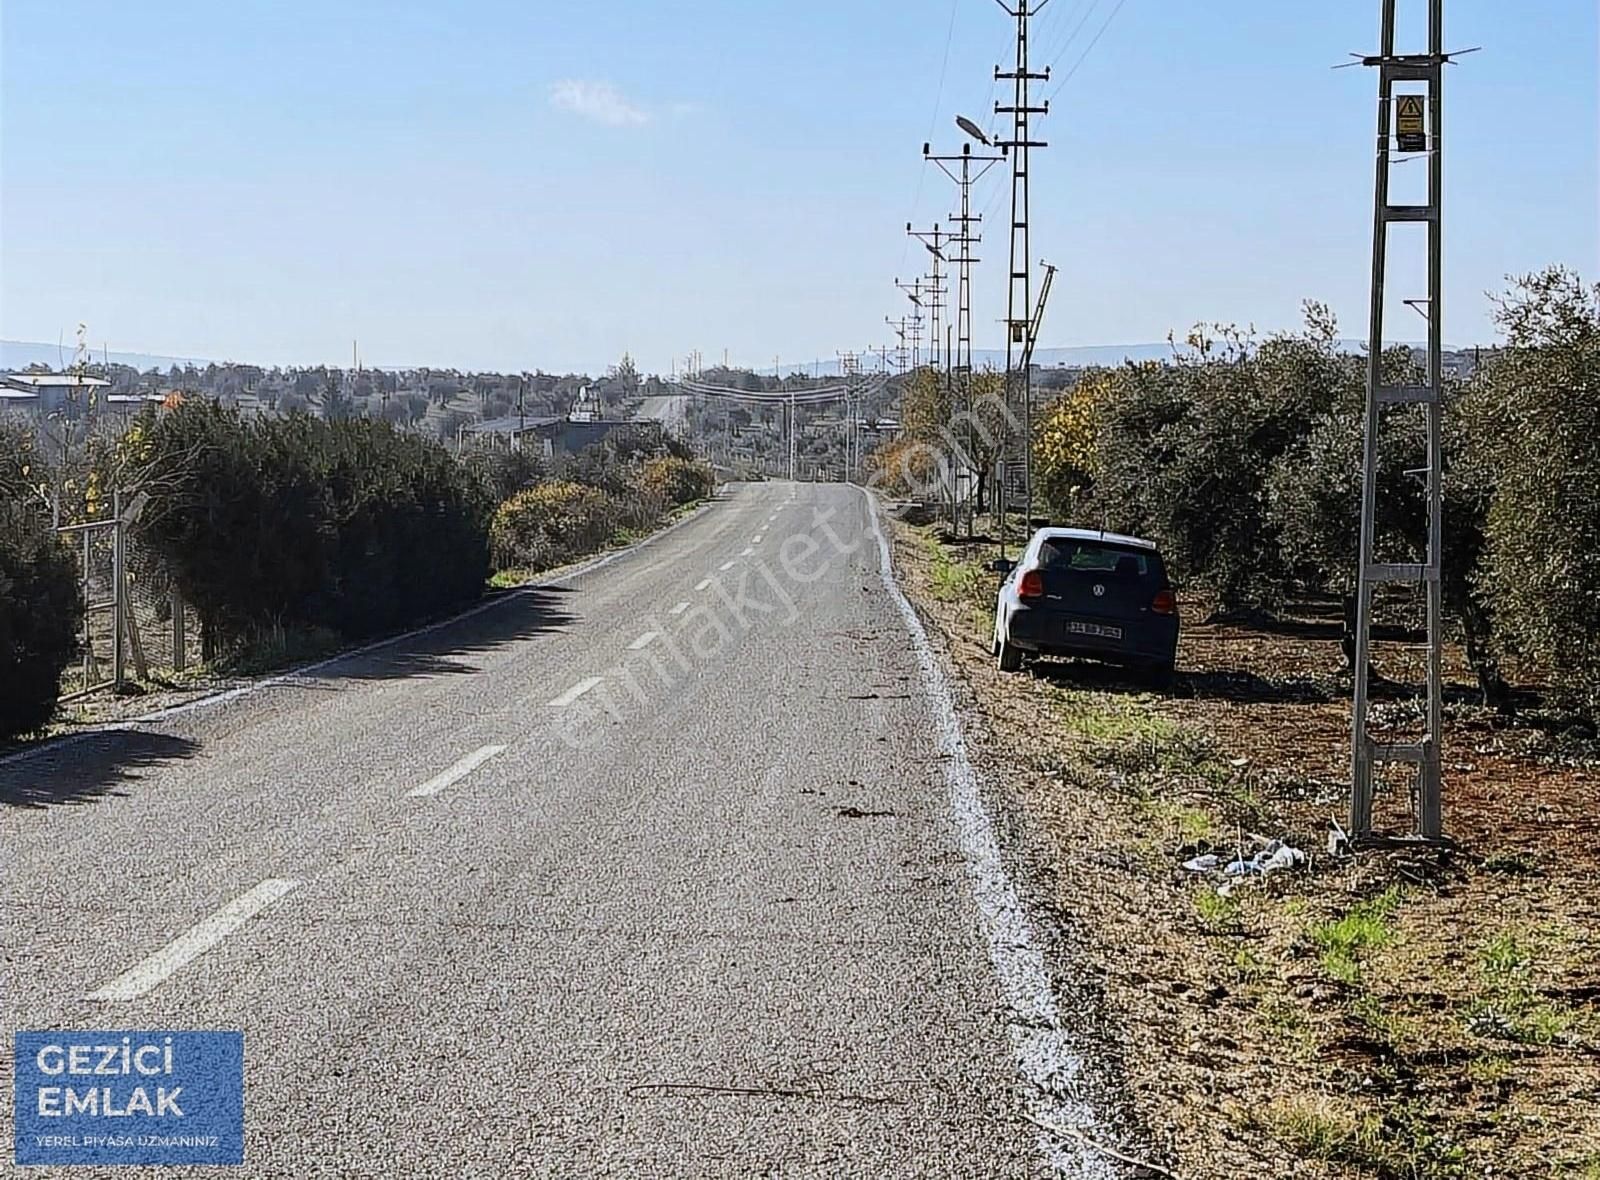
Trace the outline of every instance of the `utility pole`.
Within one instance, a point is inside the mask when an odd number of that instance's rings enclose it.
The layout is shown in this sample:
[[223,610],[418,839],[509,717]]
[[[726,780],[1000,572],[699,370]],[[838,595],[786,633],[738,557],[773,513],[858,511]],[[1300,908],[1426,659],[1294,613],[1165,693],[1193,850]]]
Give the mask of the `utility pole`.
[[[907,233],[916,238],[930,251],[932,263],[928,289],[928,296],[931,313],[929,355],[931,365],[937,370],[939,366],[939,354],[940,314],[943,291],[941,267],[944,260],[942,249],[946,239],[939,224],[935,223],[930,231],[917,231],[908,222]],[[959,467],[955,462],[946,464],[948,505],[952,533],[957,526],[957,516],[959,509]],[[946,398],[950,395],[950,371],[947,364],[944,375]],[[939,379],[936,371],[933,378]]]
[[896,287],[906,294],[913,308],[909,322],[910,326],[911,362],[913,369],[921,364],[920,348],[924,306],[923,302],[924,286],[920,278],[911,283],[903,283],[896,277],[895,282]]
[[[1382,0],[1381,52],[1361,59],[1379,71],[1370,320],[1359,545],[1352,723],[1352,787],[1349,834],[1355,842],[1372,838],[1374,765],[1378,763],[1415,764],[1417,838],[1430,843],[1443,839],[1441,794],[1442,580],[1442,73],[1451,58],[1443,49],[1443,0],[1428,0],[1428,52],[1419,54],[1396,54],[1396,0]],[[1392,733],[1375,740],[1368,731],[1374,594],[1377,585],[1419,584],[1425,591],[1427,624],[1425,730],[1420,739],[1400,740]],[[1422,405],[1426,426],[1427,544],[1420,563],[1378,562],[1375,551],[1379,456],[1386,408]],[[1382,359],[1388,230],[1394,222],[1421,222],[1427,226],[1427,373],[1423,385],[1385,385]],[[1391,157],[1396,151],[1403,156],[1424,153],[1429,157],[1426,204],[1394,205],[1389,202]],[[1396,82],[1407,86],[1407,93],[1395,94]]]
[[945,259],[943,248],[949,241],[950,235],[946,234],[939,223],[935,223],[930,230],[918,231],[909,222],[905,228],[908,235],[920,241],[931,254],[931,273],[926,276],[930,329],[929,362],[935,367],[940,367],[941,312],[944,308],[945,289],[942,270]]
[[898,321],[886,317],[885,321],[888,326],[895,331],[898,342],[894,349],[894,363],[897,374],[903,374],[906,369],[908,351],[907,346],[908,330],[906,318],[902,316]]
[[996,145],[1009,153],[1012,164],[1010,261],[1008,287],[1006,395],[1008,408],[1022,423],[1021,460],[1012,453],[1015,446],[1009,436],[998,482],[1000,539],[1003,548],[1010,491],[1019,476],[1025,531],[1032,511],[1031,451],[1032,429],[1030,372],[1016,369],[1017,354],[1025,347],[1031,310],[1030,200],[1029,195],[1031,149],[1047,147],[1047,143],[1030,138],[1030,116],[1048,114],[1048,101],[1032,106],[1030,99],[1030,81],[1049,81],[1050,70],[1034,71],[1029,68],[1029,22],[1049,1],[1021,0],[1014,9],[1006,0],[995,0],[1016,22],[1015,68],[1009,72],[995,68],[995,80],[1013,81],[1013,101],[1008,105],[995,103],[994,113],[1012,115],[1011,137],[996,141]]
[[851,482],[855,468],[855,453],[860,391],[860,353],[853,351],[835,352],[840,362],[840,372],[849,389],[845,402],[847,419],[844,435],[845,459],[845,482]]
[[[956,252],[951,260],[958,269],[954,348],[947,350],[947,362],[966,422],[967,450],[965,461],[969,465],[975,461],[976,443],[971,386],[971,266],[980,260],[973,255],[972,248],[981,241],[981,234],[973,232],[983,216],[971,211],[971,186],[996,164],[1006,159],[1004,153],[992,155],[974,155],[971,144],[963,144],[961,153],[954,155],[934,155],[927,142],[923,146],[924,159],[935,163],[959,187],[961,211],[948,219],[960,229],[947,237],[947,245]],[[988,138],[969,120],[958,118],[958,126],[985,146],[990,146]],[[966,520],[968,537],[972,534],[976,502],[969,493]]]

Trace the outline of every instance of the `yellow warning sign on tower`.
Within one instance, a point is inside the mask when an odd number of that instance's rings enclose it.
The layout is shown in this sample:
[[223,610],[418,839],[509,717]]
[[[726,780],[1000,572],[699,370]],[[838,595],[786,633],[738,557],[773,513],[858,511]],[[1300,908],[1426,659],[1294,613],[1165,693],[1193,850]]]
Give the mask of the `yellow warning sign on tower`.
[[1397,98],[1396,115],[1396,129],[1399,151],[1403,153],[1426,152],[1427,146],[1424,106],[1424,95],[1402,95]]

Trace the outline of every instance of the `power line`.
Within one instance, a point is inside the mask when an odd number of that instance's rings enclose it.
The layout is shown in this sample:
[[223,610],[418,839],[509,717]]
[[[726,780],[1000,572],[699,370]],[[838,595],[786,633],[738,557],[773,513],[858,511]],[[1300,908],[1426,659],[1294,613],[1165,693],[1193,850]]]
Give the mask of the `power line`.
[[1101,39],[1125,4],[1127,0],[1118,0],[1094,37],[1071,67],[1051,92],[1047,102],[1055,98],[1076,73]]
[[1054,54],[1044,55],[1049,57],[1049,67],[1053,69],[1071,48],[1078,35],[1099,5],[1102,0],[1090,0],[1087,4],[1080,3],[1070,10],[1074,14],[1081,12],[1078,20]]
[[[952,0],[946,41],[933,110],[930,116],[928,138],[930,138],[938,122],[942,104],[943,91],[947,74],[957,11],[959,0]],[[918,170],[918,175],[908,220],[914,220],[919,209],[926,169]],[[902,254],[897,268],[904,268],[909,243],[903,243]]]

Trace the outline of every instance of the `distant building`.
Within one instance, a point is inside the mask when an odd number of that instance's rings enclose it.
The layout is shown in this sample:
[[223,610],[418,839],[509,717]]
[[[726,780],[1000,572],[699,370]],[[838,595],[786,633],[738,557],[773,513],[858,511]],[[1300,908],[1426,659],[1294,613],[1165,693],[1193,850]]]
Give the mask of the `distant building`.
[[577,397],[568,415],[568,419],[573,422],[593,422],[600,419],[601,407],[598,399],[593,396],[589,385],[585,384],[580,387]]
[[480,438],[505,438],[514,448],[533,447],[546,458],[575,454],[619,431],[632,431],[659,439],[661,427],[659,422],[623,420],[575,419],[571,417],[542,417],[510,415],[473,424],[465,427],[465,433]]
[[124,418],[132,417],[148,405],[160,406],[168,396],[160,393],[144,393],[142,394],[111,394],[104,397],[107,411],[119,413]]
[[[0,375],[0,388],[11,394],[33,395],[35,399],[31,404],[38,414],[47,415],[69,410],[75,414],[83,411],[88,396],[95,392],[109,387],[111,382],[102,378],[79,374],[29,373]],[[7,397],[7,404],[18,404],[22,399]]]

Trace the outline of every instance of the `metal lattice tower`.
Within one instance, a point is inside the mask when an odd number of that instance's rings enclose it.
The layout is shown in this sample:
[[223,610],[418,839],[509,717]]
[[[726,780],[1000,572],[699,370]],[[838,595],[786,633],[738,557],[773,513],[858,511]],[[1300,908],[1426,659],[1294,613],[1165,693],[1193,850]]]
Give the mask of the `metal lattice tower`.
[[[981,242],[981,235],[973,233],[973,227],[981,223],[982,215],[971,212],[971,188],[993,165],[1005,159],[1004,155],[973,155],[970,145],[964,145],[960,155],[931,155],[928,143],[923,145],[924,158],[937,164],[959,187],[961,204],[959,214],[952,214],[948,220],[959,227],[959,231],[946,236],[946,245],[956,251],[948,260],[957,266],[956,337],[955,352],[949,363],[958,375],[971,375],[971,265],[980,260],[971,254],[972,247]],[[947,165],[959,163],[959,173]],[[983,165],[974,172],[974,163]]]
[[902,316],[898,321],[885,316],[885,322],[895,333],[897,342],[891,351],[891,355],[897,372],[904,373],[907,367],[907,362],[909,353],[907,344],[909,331],[907,318]]
[[943,250],[949,239],[938,222],[929,231],[918,231],[908,222],[906,229],[908,235],[917,239],[929,250],[931,257],[931,273],[923,278],[922,294],[926,295],[926,305],[929,314],[930,334],[928,355],[929,363],[936,368],[942,363],[940,349],[942,313],[945,309],[946,288],[942,268],[945,261]]
[[[1433,842],[1442,838],[1440,775],[1442,656],[1442,238],[1442,72],[1450,57],[1443,50],[1443,0],[1428,0],[1428,52],[1405,55],[1395,53],[1397,0],[1382,0],[1381,51],[1362,62],[1379,70],[1379,86],[1368,367],[1359,548],[1352,733],[1351,838],[1359,840],[1372,834],[1374,767],[1387,762],[1416,766],[1417,837]],[[1426,691],[1424,732],[1415,740],[1374,740],[1369,731],[1374,588],[1394,583],[1422,585],[1426,598]],[[1386,409],[1422,405],[1426,423],[1427,551],[1417,563],[1379,562],[1375,556],[1379,455],[1384,442]],[[1393,223],[1422,223],[1427,234],[1427,380],[1421,385],[1384,385],[1382,360],[1388,229]],[[1428,155],[1426,204],[1390,204],[1390,173],[1395,153]],[[1397,96],[1396,84],[1407,88]]]
[[913,369],[921,365],[921,344],[925,305],[923,301],[925,290],[923,280],[920,278],[910,283],[903,283],[896,278],[895,284],[907,297],[912,305],[912,312],[907,322],[911,353],[911,364]]
[[[1003,547],[1008,485],[1020,485],[1025,520],[1031,516],[1031,441],[1032,437],[1031,384],[1029,372],[1017,372],[1017,357],[1025,349],[1032,312],[1029,218],[1030,205],[1029,190],[1031,149],[1047,147],[1047,143],[1030,138],[1030,116],[1048,114],[1048,102],[1032,106],[1030,99],[1030,82],[1049,80],[1050,70],[1034,71],[1029,69],[1029,22],[1049,1],[1023,2],[1013,8],[1004,0],[995,0],[1016,22],[1016,67],[1010,71],[995,70],[995,80],[1011,80],[1015,86],[1011,104],[995,103],[994,113],[1012,115],[1011,138],[996,140],[996,145],[1009,153],[1012,164],[1011,213],[1011,239],[1008,287],[1006,392],[1008,408],[1022,425],[1022,439],[1008,448],[998,489],[1001,497],[1000,526]],[[1011,452],[1019,445],[1022,453],[1020,459]]]
[[[995,165],[1006,158],[1004,154],[974,155],[971,144],[964,144],[961,153],[954,155],[932,155],[929,144],[923,144],[923,158],[935,163],[959,187],[960,211],[947,219],[960,229],[947,236],[946,246],[955,253],[948,260],[957,267],[957,287],[954,348],[947,362],[966,425],[967,452],[962,461],[971,465],[977,453],[972,397],[971,268],[979,259],[973,255],[972,248],[981,242],[981,234],[974,233],[974,227],[981,224],[982,214],[971,211],[971,192],[973,184]],[[972,534],[975,499],[969,496],[966,518],[967,534]],[[959,171],[951,166],[958,164]]]

